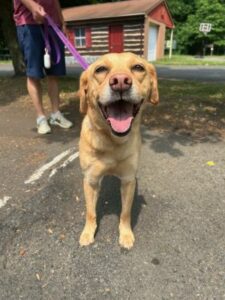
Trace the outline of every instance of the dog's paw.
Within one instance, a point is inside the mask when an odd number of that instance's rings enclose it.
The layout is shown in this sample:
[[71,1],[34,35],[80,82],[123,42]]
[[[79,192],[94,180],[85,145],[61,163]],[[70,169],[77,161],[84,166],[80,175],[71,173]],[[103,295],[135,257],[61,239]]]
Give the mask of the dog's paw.
[[133,247],[135,239],[133,234],[132,231],[128,231],[130,232],[125,232],[120,234],[119,242],[120,246],[127,249],[131,249]]
[[86,231],[83,231],[80,237],[79,242],[80,246],[87,246],[93,243],[94,243],[94,235]]

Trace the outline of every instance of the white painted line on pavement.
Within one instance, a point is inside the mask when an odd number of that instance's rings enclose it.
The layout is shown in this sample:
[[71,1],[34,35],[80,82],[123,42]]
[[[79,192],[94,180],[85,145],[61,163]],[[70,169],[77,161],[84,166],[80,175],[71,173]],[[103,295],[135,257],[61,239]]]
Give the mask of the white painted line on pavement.
[[7,196],[4,196],[3,199],[0,199],[0,207],[1,209],[4,205],[5,206],[9,199],[10,201],[11,197]]
[[30,177],[30,178],[23,183],[27,184],[32,184],[36,181],[41,178],[41,177],[44,173],[47,170],[56,164],[65,157],[71,153],[74,149],[75,148],[67,150],[60,154],[56,156],[53,160],[48,163],[44,165],[33,173]]
[[69,158],[65,160],[63,164],[62,164],[57,168],[53,169],[50,174],[49,177],[50,178],[56,174],[59,169],[64,168],[70,163],[78,157],[79,157],[79,152],[75,152],[77,153],[72,154]]

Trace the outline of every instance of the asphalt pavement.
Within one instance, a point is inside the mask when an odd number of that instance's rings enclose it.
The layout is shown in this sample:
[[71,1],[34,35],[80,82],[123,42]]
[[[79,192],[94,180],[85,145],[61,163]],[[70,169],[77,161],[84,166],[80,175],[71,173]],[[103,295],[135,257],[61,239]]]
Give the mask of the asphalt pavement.
[[53,133],[45,136],[37,136],[32,106],[15,99],[7,103],[0,99],[0,266],[0,300],[24,299],[43,300],[105,299],[160,300],[174,299],[189,300],[201,299],[218,300],[225,299],[225,214],[225,140],[220,136],[212,135],[202,139],[176,131],[153,130],[142,126],[143,144],[132,216],[132,222],[136,239],[134,248],[129,251],[120,248],[118,242],[118,220],[120,209],[119,181],[113,177],[107,177],[103,180],[98,204],[98,229],[95,242],[91,247],[81,248],[78,242],[84,223],[84,214],[85,210],[81,171],[79,165],[78,145],[81,119],[78,109],[78,103],[65,109],[66,116],[75,123],[71,130],[53,129]]
[[[221,66],[170,66],[156,65],[157,72],[159,79],[182,80],[189,80],[209,82],[225,82],[225,67]],[[0,76],[13,76],[14,72],[11,64],[0,64]],[[67,66],[67,74],[70,76],[79,76],[82,71],[79,65],[74,64],[74,65]]]

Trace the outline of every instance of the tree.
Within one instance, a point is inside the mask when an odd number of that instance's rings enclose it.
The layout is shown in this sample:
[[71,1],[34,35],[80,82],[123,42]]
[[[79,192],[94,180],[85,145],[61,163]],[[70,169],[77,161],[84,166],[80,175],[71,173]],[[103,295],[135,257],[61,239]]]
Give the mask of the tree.
[[[175,22],[176,27],[175,32],[175,38],[177,41],[178,47],[178,51],[182,53],[196,54],[202,52],[203,44],[215,44],[215,52],[219,53],[223,53],[225,48],[225,29],[224,25],[225,5],[223,0],[189,0],[187,5],[187,1],[181,0],[168,0],[169,7]],[[199,26],[201,22],[206,23],[212,23],[212,31],[206,36],[199,31]]]
[[[215,1],[207,0],[196,0],[196,10],[195,14],[190,14],[187,20],[186,29],[183,24],[181,32],[185,33],[184,34],[184,45],[186,44],[187,48],[190,52],[197,51],[201,47],[203,43],[208,44],[214,44],[215,50],[218,54],[224,52],[225,46],[225,33],[224,22],[225,8],[225,4],[219,0],[213,0]],[[204,36],[204,34],[199,31],[199,26],[201,22],[208,23],[212,24],[212,28],[211,32]]]
[[1,5],[0,9],[1,13],[1,30],[6,44],[10,52],[12,58],[13,66],[15,71],[15,75],[19,75],[24,74],[24,66],[21,53],[17,42],[16,34],[15,25],[12,18],[12,14],[13,10],[12,5],[12,1],[6,0],[1,0]]
[[176,25],[180,26],[179,25],[187,20],[188,15],[192,14],[195,10],[195,0],[191,0],[187,1],[183,0],[167,0],[168,5],[171,13]]

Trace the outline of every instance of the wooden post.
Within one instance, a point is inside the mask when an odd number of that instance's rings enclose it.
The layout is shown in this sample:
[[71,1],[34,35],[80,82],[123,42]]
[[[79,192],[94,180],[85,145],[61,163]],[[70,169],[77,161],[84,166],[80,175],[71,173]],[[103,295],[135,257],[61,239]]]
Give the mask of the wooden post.
[[171,29],[170,42],[169,57],[170,60],[172,57],[173,43],[173,29]]

